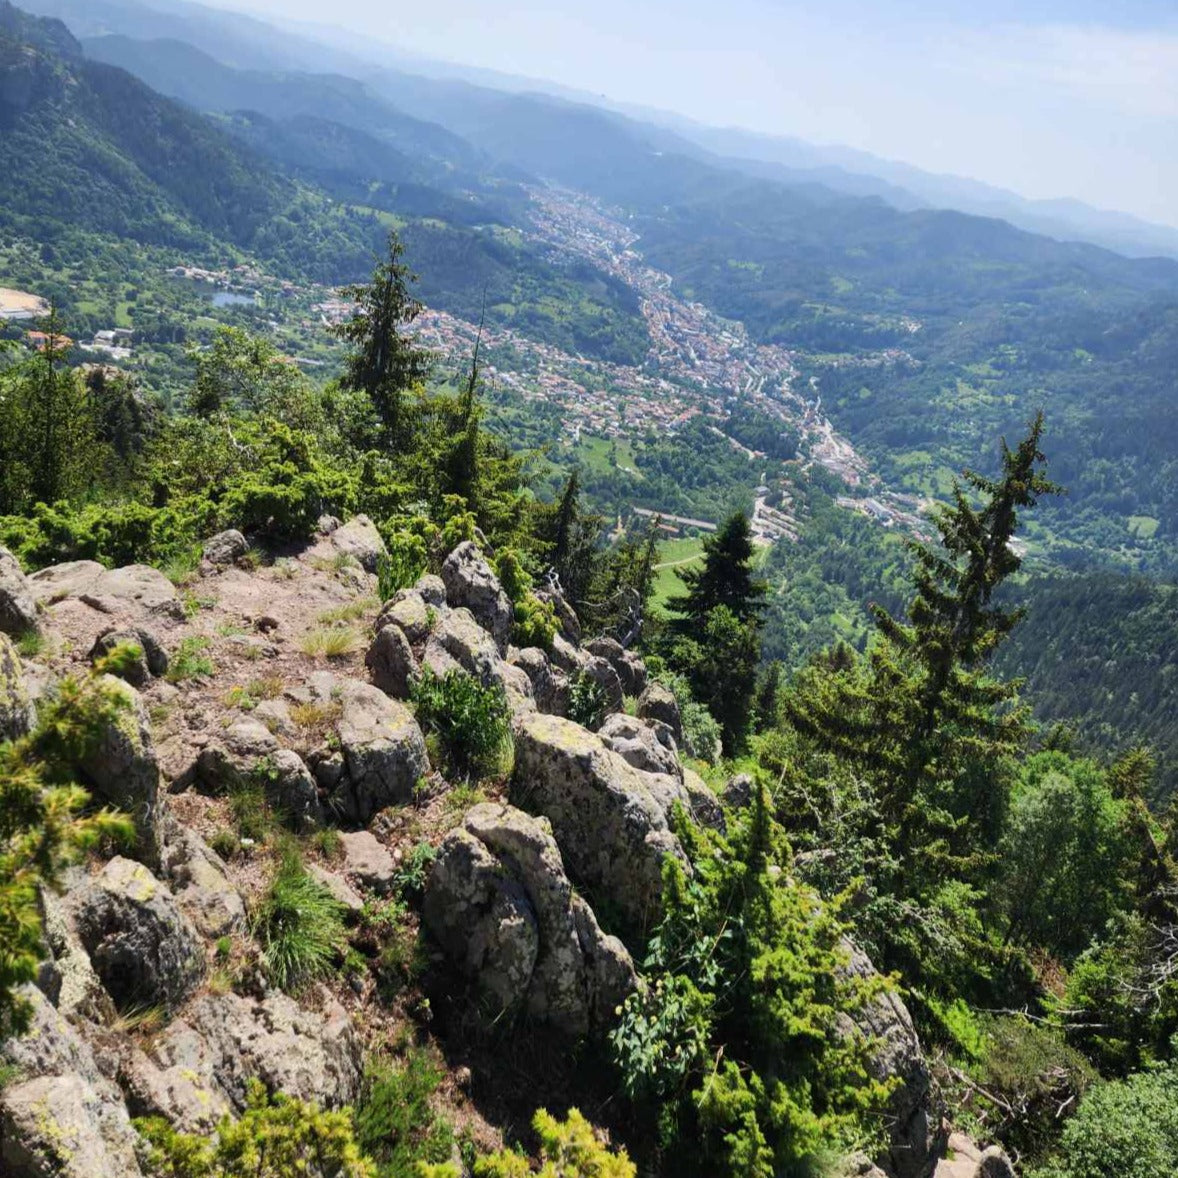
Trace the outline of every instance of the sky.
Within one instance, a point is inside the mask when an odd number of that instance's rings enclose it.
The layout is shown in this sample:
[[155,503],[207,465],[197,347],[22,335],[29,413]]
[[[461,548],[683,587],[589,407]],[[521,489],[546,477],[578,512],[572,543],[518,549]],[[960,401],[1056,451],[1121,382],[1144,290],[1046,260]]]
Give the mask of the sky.
[[[616,100],[672,111],[704,122],[853,147],[930,170],[981,179],[1033,198],[1070,197],[1178,227],[1178,0],[807,0],[466,0],[333,0],[329,18],[343,28],[425,56],[550,80]],[[212,0],[216,5],[266,16],[324,22],[323,0]]]

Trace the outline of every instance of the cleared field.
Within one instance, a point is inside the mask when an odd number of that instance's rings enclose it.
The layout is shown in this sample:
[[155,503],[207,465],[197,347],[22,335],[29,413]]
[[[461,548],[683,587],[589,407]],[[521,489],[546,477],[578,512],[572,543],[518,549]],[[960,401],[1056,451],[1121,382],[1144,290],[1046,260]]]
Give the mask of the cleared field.
[[676,574],[676,570],[698,565],[702,561],[703,549],[703,538],[687,538],[667,541],[660,544],[658,562],[656,566],[651,608],[662,612],[667,598],[682,593],[682,583]]

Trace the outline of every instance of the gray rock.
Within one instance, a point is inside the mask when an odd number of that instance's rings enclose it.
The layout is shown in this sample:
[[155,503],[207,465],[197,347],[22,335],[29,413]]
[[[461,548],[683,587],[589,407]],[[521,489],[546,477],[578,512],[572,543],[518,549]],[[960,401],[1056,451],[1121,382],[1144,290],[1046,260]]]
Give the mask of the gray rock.
[[669,727],[678,746],[683,744],[682,722],[678,704],[670,690],[661,683],[651,681],[640,696],[638,706],[638,716],[643,719],[660,721]]
[[462,827],[445,838],[426,887],[424,922],[455,963],[505,1008],[520,1004],[532,1016],[573,1036],[612,1022],[614,1009],[637,984],[633,963],[619,940],[603,935],[589,906],[573,892],[549,823],[508,806],[484,802],[468,811]]
[[439,576],[427,573],[422,575],[413,587],[427,606],[441,609],[447,605],[447,598],[445,582]]
[[752,804],[755,790],[755,782],[750,774],[739,774],[732,777],[725,786],[722,795],[723,802],[728,806],[735,809],[742,809]]
[[640,772],[605,745],[601,738],[569,720],[537,713],[523,718],[517,725],[515,770],[511,790],[513,803],[549,819],[574,882],[608,898],[631,928],[649,927],[659,916],[663,859],[668,854],[682,856],[682,849],[670,829],[668,815],[676,800],[688,807],[690,801],[680,782],[671,777]]
[[[137,1139],[118,1088],[101,1070],[90,1047],[72,1024],[33,986],[21,986],[17,994],[30,1006],[31,1023],[26,1034],[0,1040],[0,1059],[15,1068],[22,1085],[40,1079],[48,1082],[12,1097],[17,1087],[9,1086],[0,1093],[0,1173],[17,1176],[84,1175],[88,1178],[132,1178],[140,1173],[135,1154]],[[62,1169],[59,1164],[66,1164],[60,1156],[43,1152],[39,1144],[44,1127],[59,1140],[83,1132],[93,1153],[75,1155],[77,1164],[86,1168]],[[44,1105],[39,1096],[48,1089],[67,1082],[74,1089],[67,1104],[54,1112],[52,1103]],[[30,1127],[26,1118],[29,1111],[39,1108],[50,1115],[38,1116]],[[49,1169],[26,1168],[31,1164],[43,1165],[47,1156],[52,1162]]]
[[388,624],[378,630],[366,654],[365,663],[371,674],[374,685],[393,698],[404,699],[408,697],[413,680],[420,670],[409,639],[398,625]]
[[117,856],[85,887],[71,895],[69,905],[81,941],[107,991],[120,1009],[160,1005],[173,1010],[193,991],[205,974],[204,947],[194,927],[178,906],[169,889],[142,864]]
[[281,698],[260,701],[252,714],[254,719],[265,726],[274,736],[287,741],[296,741],[300,735],[300,730],[292,719],[289,702]]
[[698,773],[686,767],[683,771],[683,784],[689,798],[689,807],[692,818],[700,825],[722,832],[726,830],[726,821],[720,801]]
[[105,1105],[94,1089],[77,1075],[36,1078],[7,1087],[0,1096],[0,1167],[8,1178],[120,1178],[141,1173],[133,1151],[134,1132],[127,1126],[128,1134],[113,1141],[104,1136]]
[[570,687],[568,676],[564,672],[554,668],[543,650],[534,647],[520,650],[513,648],[509,653],[508,661],[526,674],[531,684],[533,699],[538,710],[550,714],[563,715],[567,713]]
[[228,529],[213,536],[204,544],[202,553],[203,559],[216,566],[230,566],[249,551],[249,545],[243,534],[235,529]]
[[317,530],[321,535],[328,536],[332,534],[342,526],[342,521],[337,517],[333,515],[325,513],[318,518],[317,525]]
[[139,693],[127,683],[113,676],[103,675],[83,686],[84,703],[101,694],[103,708],[114,705],[113,713],[102,723],[93,740],[89,742],[79,766],[87,784],[96,798],[122,811],[133,820],[138,835],[136,854],[153,868],[159,864],[159,766],[152,739],[148,714]]
[[624,706],[624,695],[621,680],[613,665],[598,655],[589,655],[582,665],[581,673],[584,677],[597,683],[604,690],[606,715],[621,712]]
[[383,606],[375,624],[377,632],[390,625],[399,627],[411,645],[415,646],[425,641],[436,618],[437,608],[426,603],[417,590],[401,590]]
[[341,906],[353,915],[360,913],[364,907],[364,901],[341,874],[327,869],[318,864],[312,863],[307,866],[308,874],[324,887]]
[[624,694],[635,698],[641,695],[647,684],[647,673],[645,664],[638,656],[622,647],[616,640],[604,636],[591,639],[584,644],[584,649],[592,655],[603,658],[611,665],[618,674]]
[[29,584],[37,601],[45,604],[71,597],[86,597],[103,603],[105,612],[161,612],[179,604],[176,588],[161,572],[147,565],[132,565],[110,571],[94,561],[76,561],[41,569],[29,577]]
[[381,558],[387,555],[387,549],[375,525],[367,516],[362,514],[356,516],[347,523],[333,531],[330,536],[331,543],[338,551],[355,559],[364,570],[370,573],[376,573]]
[[97,1024],[109,1023],[116,1015],[116,1009],[94,969],[60,897],[43,887],[39,892],[39,904],[42,920],[43,937],[49,955],[39,968],[37,985],[61,1015],[82,1017]]
[[6,548],[0,546],[0,633],[18,636],[30,630],[35,630],[40,626],[36,601],[31,583],[13,554]]
[[106,570],[96,561],[82,560],[61,563],[38,570],[28,577],[29,588],[38,603],[47,604],[58,601],[90,591],[97,580]]
[[571,643],[563,635],[558,633],[554,638],[548,652],[549,658],[553,665],[568,674],[578,672],[589,656]]
[[[901,998],[893,991],[885,991],[859,1011],[853,1019],[840,1015],[844,1033],[857,1032],[865,1036],[874,1047],[868,1068],[876,1079],[898,1078],[900,1083],[888,1104],[887,1117],[890,1128],[887,1157],[880,1160],[895,1178],[922,1178],[931,1171],[944,1149],[943,1109],[934,1091],[929,1070],[911,1017]],[[845,968],[849,976],[872,977],[877,973],[867,955],[847,941],[842,944],[848,959]]]
[[466,607],[481,627],[490,634],[500,654],[505,654],[514,619],[514,611],[511,603],[495,575],[477,547],[472,541],[466,541],[454,549],[442,564],[442,576],[449,604],[454,607]]
[[553,606],[560,628],[561,635],[573,646],[577,646],[581,640],[582,631],[580,622],[575,612],[561,592],[553,587],[535,590],[535,596],[540,600]]
[[356,880],[365,889],[384,895],[392,891],[396,872],[396,865],[389,851],[368,831],[344,833],[340,836],[343,855],[343,871]]
[[166,844],[163,853],[163,871],[172,888],[177,904],[201,934],[210,940],[245,931],[246,913],[243,899],[229,878],[225,862],[192,830],[182,830]]
[[329,799],[332,807],[349,822],[362,826],[381,808],[410,800],[417,780],[428,772],[428,761],[423,734],[410,710],[370,684],[341,679],[329,686],[319,679],[319,693],[326,686],[329,694],[337,693],[342,709],[337,731],[346,771]]
[[0,741],[17,740],[32,730],[36,722],[36,710],[26,685],[22,664],[14,646],[5,634],[0,633]]
[[[321,1010],[304,1010],[288,996],[275,993],[258,1002],[232,993],[200,996],[186,1008],[183,1019],[175,1021],[150,1045],[147,1067],[156,1071],[155,1091],[184,1091],[178,1079],[205,1094],[204,1102],[218,1101],[238,1113],[244,1109],[249,1080],[258,1079],[269,1089],[330,1109],[354,1103],[360,1088],[362,1046],[351,1019],[337,1003],[329,999]],[[171,1118],[173,1111],[164,1106],[158,1112]]]
[[440,678],[457,669],[472,676],[485,686],[495,683],[503,688],[514,715],[535,709],[530,679],[524,671],[505,662],[490,634],[480,626],[468,609],[461,607],[448,611],[428,640],[421,662]]
[[643,721],[622,713],[616,713],[607,717],[597,732],[608,747],[620,755],[631,765],[646,772],[667,774],[682,779],[684,774],[672,739],[669,744],[661,742],[653,728]]
[[120,646],[137,646],[141,652],[138,659],[120,675],[135,688],[142,688],[154,677],[164,676],[168,667],[168,656],[154,635],[144,628],[122,628],[112,627],[103,631],[96,640],[88,655],[93,664]]

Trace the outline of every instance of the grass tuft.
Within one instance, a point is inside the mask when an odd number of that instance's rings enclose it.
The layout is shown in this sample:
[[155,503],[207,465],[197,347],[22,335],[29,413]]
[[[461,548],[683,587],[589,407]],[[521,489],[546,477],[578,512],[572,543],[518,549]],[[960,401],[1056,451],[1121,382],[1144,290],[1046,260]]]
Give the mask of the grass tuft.
[[362,637],[358,631],[350,627],[333,627],[313,630],[303,635],[300,641],[300,648],[303,653],[311,657],[332,659],[345,657],[358,651],[362,644]]

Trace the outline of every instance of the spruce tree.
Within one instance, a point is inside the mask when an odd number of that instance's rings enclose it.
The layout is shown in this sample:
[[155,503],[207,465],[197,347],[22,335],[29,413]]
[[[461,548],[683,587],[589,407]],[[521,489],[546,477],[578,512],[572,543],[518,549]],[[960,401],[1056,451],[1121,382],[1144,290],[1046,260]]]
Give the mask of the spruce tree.
[[674,624],[681,633],[693,632],[714,608],[725,605],[740,621],[759,620],[763,611],[767,586],[752,575],[753,548],[749,523],[743,512],[736,512],[728,518],[717,532],[704,540],[704,562],[702,568],[681,570],[676,573],[687,592],[669,599],[666,608],[682,617]]
[[429,351],[417,346],[406,330],[420,314],[423,305],[410,294],[410,285],[417,278],[402,260],[405,249],[394,231],[389,233],[387,258],[377,265],[369,283],[346,287],[344,296],[356,302],[358,308],[352,318],[333,329],[336,335],[353,345],[341,383],[344,388],[367,393],[383,423],[389,440],[395,444],[400,440],[403,428],[403,392],[427,377],[430,367]]

